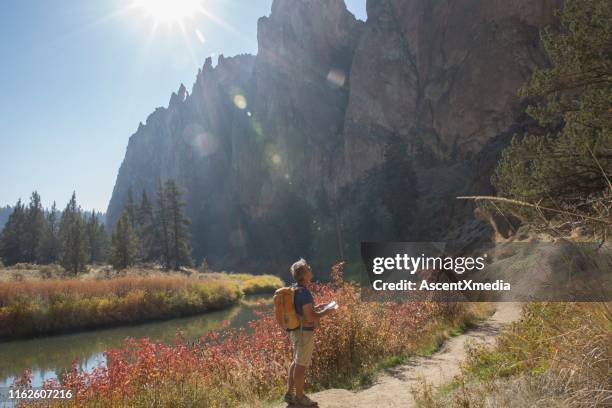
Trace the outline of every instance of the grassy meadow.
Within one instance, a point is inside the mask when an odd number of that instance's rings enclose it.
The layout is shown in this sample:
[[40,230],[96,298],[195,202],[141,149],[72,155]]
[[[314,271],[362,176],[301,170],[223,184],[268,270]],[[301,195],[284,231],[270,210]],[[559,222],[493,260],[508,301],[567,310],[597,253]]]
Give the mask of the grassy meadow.
[[177,273],[167,273],[157,269],[135,268],[118,274],[107,268],[94,268],[76,278],[66,278],[59,267],[49,266],[18,265],[15,269],[0,269],[0,340],[5,340],[138,323],[154,320],[181,317],[224,308],[237,303],[246,294],[271,292],[284,284],[278,277],[267,275],[258,276],[243,274],[217,273],[199,273],[193,270]]

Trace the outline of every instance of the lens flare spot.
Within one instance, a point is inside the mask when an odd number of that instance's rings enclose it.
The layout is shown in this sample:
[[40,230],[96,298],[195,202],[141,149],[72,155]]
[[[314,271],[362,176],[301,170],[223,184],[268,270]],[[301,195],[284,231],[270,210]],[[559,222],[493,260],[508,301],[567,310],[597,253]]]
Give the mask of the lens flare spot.
[[344,86],[346,78],[345,72],[339,69],[333,69],[331,70],[330,70],[327,76],[327,81],[333,86],[338,88]]
[[218,143],[216,137],[212,134],[204,129],[201,125],[195,124],[190,124],[185,129],[184,134],[185,140],[187,140],[193,149],[199,156],[204,157],[212,155],[218,151]]
[[242,110],[246,109],[247,105],[247,101],[245,97],[244,96],[240,94],[236,94],[233,98],[233,102],[235,105],[237,107]]
[[195,33],[197,37],[200,42],[200,43],[204,44],[206,41],[205,37],[199,29],[197,29],[196,28]]

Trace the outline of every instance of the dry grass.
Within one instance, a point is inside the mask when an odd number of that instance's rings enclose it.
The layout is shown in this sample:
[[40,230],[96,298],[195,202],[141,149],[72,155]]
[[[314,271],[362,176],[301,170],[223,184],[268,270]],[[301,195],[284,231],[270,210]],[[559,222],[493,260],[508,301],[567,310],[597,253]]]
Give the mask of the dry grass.
[[183,276],[174,274],[166,276],[136,277],[121,277],[105,280],[30,280],[18,282],[6,282],[0,283],[0,308],[7,307],[26,298],[32,298],[39,302],[51,302],[58,296],[101,297],[126,297],[130,292],[141,290],[150,292],[159,291],[166,292],[192,288],[197,285],[215,289],[222,287],[224,282],[229,288],[228,282],[214,279],[206,280],[196,280]]
[[40,279],[40,270],[28,270],[28,275],[18,279],[0,281],[0,340],[67,332],[185,316],[226,307],[236,303],[244,295],[243,283],[248,283],[247,292],[252,293],[253,287],[273,290],[281,285],[283,281],[257,277],[240,281],[221,276],[195,274],[191,276],[181,273],[168,274],[157,271],[141,274],[142,270],[128,271],[126,275],[104,279],[104,271],[95,271],[75,279]]
[[550,408],[563,408],[570,407],[564,402],[563,393],[563,386],[555,377],[545,374],[537,376],[519,375],[508,378],[499,378],[489,381],[474,383],[467,383],[459,381],[453,384],[452,393],[445,389],[441,392],[435,389],[425,382],[414,393],[418,406],[424,408],[496,408],[500,407],[509,408],[523,408],[527,407]]
[[246,295],[252,294],[271,293],[284,285],[283,280],[277,276],[268,274],[264,275],[254,275],[242,273],[228,273],[224,272],[212,273],[208,272],[198,274],[199,277],[205,279],[214,279],[229,280],[238,282],[241,288]]
[[67,275],[61,266],[55,264],[49,265],[38,265],[21,263],[8,268],[0,268],[0,282],[14,282],[35,281],[51,279],[70,281],[88,281],[92,280],[101,281],[127,277],[136,278],[166,278],[170,276],[202,280],[202,281],[233,282],[238,284],[245,295],[267,293],[271,293],[284,285],[283,280],[274,275],[255,275],[243,273],[215,272],[199,272],[194,269],[185,269],[180,272],[169,273],[156,264],[146,264],[133,267],[120,271],[113,270],[109,265],[90,265],[87,271],[82,273],[75,277]]
[[[422,407],[452,406],[456,407],[531,406],[603,407],[612,405],[612,317],[608,303],[560,303],[530,303],[525,305],[522,318],[499,336],[496,347],[492,350],[482,346],[470,348],[463,374],[445,390],[433,390],[426,385],[417,393]],[[504,406],[506,400],[513,401]]]
[[145,265],[118,272],[107,266],[90,266],[87,272],[82,273],[75,277],[69,277],[59,265],[49,265],[18,264],[12,267],[0,269],[0,340],[58,333],[112,326],[185,316],[222,308],[234,304],[245,294],[270,293],[283,285],[282,280],[276,276],[221,273],[201,273],[192,269],[169,273],[154,265]]

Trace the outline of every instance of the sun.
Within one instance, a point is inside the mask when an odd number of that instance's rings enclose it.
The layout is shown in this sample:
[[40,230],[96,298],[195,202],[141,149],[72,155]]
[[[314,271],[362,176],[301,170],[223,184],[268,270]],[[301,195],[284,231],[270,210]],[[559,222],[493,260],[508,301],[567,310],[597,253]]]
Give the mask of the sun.
[[156,23],[181,24],[186,20],[192,18],[201,10],[202,4],[202,0],[133,0],[133,7],[140,10],[147,16],[154,19]]

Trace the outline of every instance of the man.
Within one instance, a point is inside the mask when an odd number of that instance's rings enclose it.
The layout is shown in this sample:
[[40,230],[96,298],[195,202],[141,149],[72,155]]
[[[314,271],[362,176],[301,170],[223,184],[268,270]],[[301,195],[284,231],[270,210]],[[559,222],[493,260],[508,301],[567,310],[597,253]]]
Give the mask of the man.
[[[287,403],[305,406],[317,406],[316,402],[307,397],[304,393],[305,369],[310,366],[314,344],[314,329],[320,319],[333,312],[333,308],[321,313],[321,305],[314,306],[313,296],[307,287],[310,283],[313,276],[311,268],[304,259],[300,259],[291,266],[290,271],[295,282],[294,305],[301,323],[300,327],[289,332],[294,351],[294,357],[288,371],[288,390],[284,398]],[[293,393],[295,388],[295,396]]]

